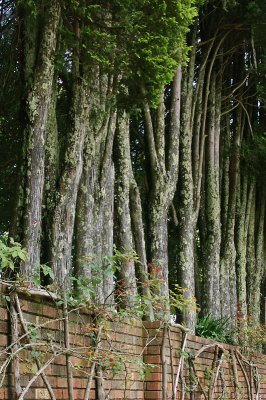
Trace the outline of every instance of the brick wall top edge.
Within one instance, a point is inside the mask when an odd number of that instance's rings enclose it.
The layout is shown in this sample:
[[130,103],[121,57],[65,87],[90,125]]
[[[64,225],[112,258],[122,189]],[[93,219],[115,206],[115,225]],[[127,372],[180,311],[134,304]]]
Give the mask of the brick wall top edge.
[[[54,293],[44,289],[40,288],[29,288],[22,286],[20,286],[16,285],[16,289],[18,293],[26,294],[36,296],[46,297],[50,299],[58,299],[58,296]],[[10,284],[6,282],[0,281],[0,292],[4,292],[11,288],[11,286]]]

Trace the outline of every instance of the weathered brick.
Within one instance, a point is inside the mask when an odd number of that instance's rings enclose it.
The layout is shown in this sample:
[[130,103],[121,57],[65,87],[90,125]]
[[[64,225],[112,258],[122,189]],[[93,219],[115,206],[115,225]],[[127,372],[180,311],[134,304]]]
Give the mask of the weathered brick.
[[147,382],[146,386],[146,390],[151,391],[158,391],[162,390],[162,383],[160,382]]

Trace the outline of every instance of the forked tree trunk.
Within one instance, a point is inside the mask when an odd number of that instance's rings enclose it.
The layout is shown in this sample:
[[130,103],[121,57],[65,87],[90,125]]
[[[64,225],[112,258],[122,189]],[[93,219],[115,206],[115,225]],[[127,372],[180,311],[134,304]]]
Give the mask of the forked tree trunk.
[[172,85],[169,131],[166,136],[165,117],[164,90],[162,90],[159,105],[156,111],[156,117],[152,119],[152,114],[147,99],[145,99],[145,89],[142,88],[142,93],[144,97],[143,107],[148,151],[148,158],[150,162],[150,168],[151,176],[150,180],[149,209],[149,220],[148,224],[149,234],[149,253],[150,259],[157,272],[158,283],[157,294],[163,299],[162,304],[162,309],[158,311],[158,318],[170,319],[168,276],[168,210],[174,196],[178,176],[179,154],[180,116],[181,94],[181,86],[182,70],[180,65],[176,71]]
[[70,136],[64,162],[64,169],[61,176],[58,194],[53,218],[52,233],[52,264],[55,276],[55,282],[61,286],[66,288],[70,286],[70,279],[72,264],[72,246],[76,207],[77,194],[83,166],[83,155],[84,143],[88,128],[88,121],[90,109],[90,102],[88,86],[83,76],[83,80],[76,78],[73,89],[73,104],[72,108],[73,122],[73,127]]
[[[104,258],[113,256],[113,225],[114,169],[111,157],[116,121],[116,113],[113,109],[105,108],[106,104],[98,101],[100,98],[106,100],[106,93],[101,93],[100,88],[96,87],[98,99],[94,105],[94,112],[96,116],[96,124],[90,126],[90,132],[86,140],[86,144],[84,156],[84,166],[78,194],[77,210],[75,250],[76,266],[76,275],[82,277],[89,279],[92,292],[87,294],[89,298],[99,304],[107,303],[111,305],[113,302],[114,281],[111,267]],[[106,79],[102,77],[106,84]]]

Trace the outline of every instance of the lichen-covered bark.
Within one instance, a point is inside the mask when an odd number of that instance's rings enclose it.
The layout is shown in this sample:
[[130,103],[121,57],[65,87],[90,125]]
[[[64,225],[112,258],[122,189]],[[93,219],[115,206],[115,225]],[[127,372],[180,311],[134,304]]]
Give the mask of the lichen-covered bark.
[[146,247],[144,233],[141,202],[139,190],[135,180],[132,167],[130,151],[129,122],[129,116],[124,112],[120,111],[117,122],[116,136],[114,152],[114,156],[116,169],[115,180],[115,208],[116,212],[115,219],[116,223],[115,230],[116,244],[119,250],[126,253],[135,250],[140,262],[135,263],[134,260],[129,259],[122,263],[119,273],[119,277],[124,283],[124,295],[122,300],[123,306],[127,305],[136,306],[137,296],[137,289],[138,287],[145,300],[146,307],[144,307],[144,317],[150,320],[154,320],[154,315],[151,298],[147,265]]
[[220,262],[220,245],[221,241],[220,220],[220,207],[219,176],[219,153],[220,131],[220,111],[221,107],[220,94],[221,87],[216,87],[216,78],[214,75],[211,89],[209,111],[209,121],[206,154],[205,189],[205,196],[206,204],[205,208],[206,216],[206,240],[205,249],[204,272],[205,276],[204,280],[205,286],[206,306],[205,311],[212,314],[214,318],[218,319],[221,315],[220,308],[219,266]]
[[247,238],[251,208],[254,200],[253,198],[255,193],[254,189],[255,189],[254,181],[248,184],[248,176],[243,176],[238,186],[237,213],[236,226],[236,230],[235,234],[236,238],[236,261],[237,283],[238,311],[242,318],[245,319],[247,318],[247,284],[246,286],[247,278]]
[[[94,194],[95,198],[95,205],[93,210],[94,220],[94,254],[98,259],[107,256],[111,257],[113,254],[113,231],[114,209],[114,167],[111,156],[116,125],[116,111],[111,110],[110,115],[108,120],[107,131],[104,147],[100,153],[98,169],[98,177],[96,189]],[[112,270],[108,264],[102,262],[102,272],[94,271],[92,269],[92,275],[95,276],[100,277],[100,283],[96,286],[95,301],[99,304],[113,304],[114,279]]]
[[[93,111],[94,117],[90,120],[89,133],[86,138],[84,157],[84,165],[78,195],[76,214],[75,255],[75,261],[76,275],[85,277],[95,283],[95,276],[99,282],[95,285],[95,292],[90,298],[99,304],[113,304],[114,280],[110,268],[104,260],[104,257],[113,256],[113,196],[114,176],[113,165],[111,156],[116,122],[116,113],[114,109],[109,107],[110,99],[112,95],[112,80],[105,75],[99,76],[99,70],[95,69],[94,73],[97,78],[94,82]],[[101,266],[99,269],[94,266]]]
[[149,241],[149,255],[153,265],[160,269],[160,277],[158,287],[158,294],[164,299],[164,303],[166,308],[159,313],[158,317],[169,318],[169,306],[168,301],[169,297],[168,278],[168,223],[167,219],[168,209],[172,201],[175,192],[178,175],[179,155],[180,115],[181,93],[181,84],[182,70],[180,65],[177,69],[172,85],[171,96],[170,119],[168,135],[165,126],[165,114],[164,91],[162,91],[158,108],[156,111],[156,118],[152,118],[152,113],[147,100],[145,98],[145,89],[142,90],[144,98],[143,104],[145,125],[145,131],[148,152],[147,157],[150,163],[149,196],[149,219],[148,223]]
[[[129,117],[124,113],[118,115],[115,139],[115,186],[115,209],[116,231],[116,240],[118,249],[123,253],[131,252],[133,249],[133,241],[131,225],[130,204],[130,200],[129,196],[132,177],[132,171],[130,154],[129,133]],[[121,263],[119,274],[119,278],[122,283],[123,292],[121,301],[123,305],[133,307],[136,303],[137,287],[135,269],[135,264],[133,259],[127,259]]]
[[235,267],[236,253],[234,235],[235,224],[236,202],[237,189],[239,176],[240,143],[243,132],[242,110],[237,110],[237,120],[235,128],[231,152],[229,170],[229,194],[227,218],[223,236],[222,239],[222,243],[220,267],[220,282],[221,304],[221,310],[222,316],[228,316],[234,319],[236,315],[237,309],[236,275],[236,265]]
[[73,127],[68,141],[68,145],[64,162],[64,169],[60,178],[59,191],[57,197],[56,204],[54,212],[52,230],[52,266],[54,271],[56,283],[63,287],[68,287],[72,264],[72,244],[75,218],[77,194],[83,165],[83,156],[84,142],[88,128],[88,122],[90,106],[89,90],[86,80],[76,78],[73,88],[73,104],[72,109]]
[[139,270],[136,271],[136,276],[139,281],[140,285],[140,290],[142,295],[146,300],[147,305],[144,309],[144,319],[152,321],[154,320],[154,312],[152,302],[152,294],[150,289],[150,285],[147,262],[146,245],[144,232],[144,228],[142,214],[142,209],[141,200],[140,196],[139,189],[133,176],[130,188],[130,205],[131,223],[134,242],[135,249],[138,256],[141,264]]
[[262,281],[264,273],[265,253],[265,189],[257,192],[257,199],[259,207],[256,209],[256,200],[254,195],[250,215],[247,240],[247,263],[248,285],[247,289],[248,307],[248,314],[255,325],[260,323],[260,312],[261,290]]
[[[177,258],[178,268],[181,275],[181,286],[186,289],[186,296],[191,297],[195,295],[194,255],[195,223],[195,219],[193,197],[193,182],[191,164],[191,135],[189,131],[185,129],[181,134],[180,141],[180,160],[179,183],[178,187],[180,191],[179,200],[179,206],[178,219],[179,223],[178,230],[178,249]],[[194,330],[196,319],[196,314],[195,310],[186,310],[183,316],[184,322],[189,329]]]
[[55,77],[52,93],[52,97],[48,113],[48,117],[46,127],[47,136],[45,146],[45,179],[44,186],[43,207],[42,240],[42,247],[41,262],[50,265],[51,259],[51,254],[52,242],[51,231],[52,221],[55,204],[56,188],[56,184],[58,180],[59,172],[59,152],[60,152],[58,136],[58,130],[56,112],[57,98],[56,79]]
[[[48,118],[49,107],[51,102],[52,94],[54,67],[54,56],[57,38],[57,33],[60,15],[60,8],[58,2],[56,1],[51,3],[46,11],[46,13],[38,51],[35,55],[34,73],[29,84],[29,93],[27,99],[27,113],[28,123],[26,128],[27,134],[27,164],[26,171],[27,177],[25,203],[24,237],[23,242],[28,254],[28,260],[21,265],[21,271],[28,279],[33,275],[35,268],[39,265],[40,261],[41,225],[44,181],[45,159],[46,126]],[[30,73],[26,72],[26,77]]]
[[[182,91],[182,114],[180,137],[180,152],[178,190],[179,190],[178,203],[178,219],[179,223],[178,230],[178,242],[177,265],[179,273],[181,276],[181,286],[186,289],[185,295],[189,298],[195,296],[195,281],[194,258],[194,251],[195,229],[196,222],[194,204],[194,189],[192,163],[192,129],[193,123],[191,124],[190,112],[192,105],[192,98],[195,61],[195,48],[192,52],[190,62],[184,75]],[[183,314],[183,319],[186,326],[193,331],[195,330],[196,317],[196,313],[195,309],[187,309]],[[193,40],[195,40],[195,30],[194,32]]]

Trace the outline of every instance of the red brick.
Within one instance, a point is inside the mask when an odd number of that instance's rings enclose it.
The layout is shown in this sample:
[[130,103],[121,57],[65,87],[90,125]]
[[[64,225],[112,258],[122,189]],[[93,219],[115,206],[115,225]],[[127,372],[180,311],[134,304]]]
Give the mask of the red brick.
[[162,399],[162,393],[159,391],[146,391],[145,395],[145,399],[148,400],[158,400]]
[[8,320],[8,315],[7,310],[1,307],[0,310],[0,319],[1,321],[5,321]]
[[161,356],[159,355],[145,355],[144,358],[145,363],[154,364],[161,364]]
[[162,383],[160,382],[147,382],[146,386],[146,390],[151,391],[158,391],[162,390]]
[[8,389],[6,388],[0,388],[0,399],[3,400],[9,399],[8,394]]
[[3,334],[0,334],[0,347],[3,347],[7,346],[8,342],[8,340],[7,335]]

